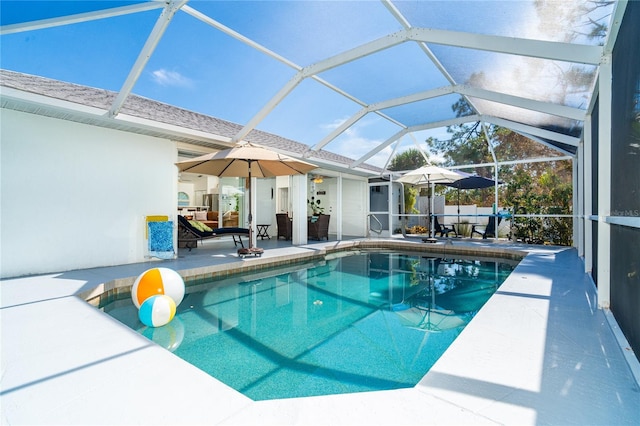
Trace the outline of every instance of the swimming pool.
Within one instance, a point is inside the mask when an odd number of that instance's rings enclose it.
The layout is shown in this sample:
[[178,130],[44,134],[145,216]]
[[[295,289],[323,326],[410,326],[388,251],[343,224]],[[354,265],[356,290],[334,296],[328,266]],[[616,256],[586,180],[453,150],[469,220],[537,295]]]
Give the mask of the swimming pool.
[[498,261],[438,258],[415,254],[380,252],[366,252],[346,255],[307,266],[272,270],[218,280],[195,288],[189,288],[174,320],[166,326],[154,329],[144,327],[137,319],[137,312],[132,303],[120,303],[105,309],[108,313],[207,373],[255,400],[285,398],[413,387],[427,372],[509,274],[516,262],[505,260]]

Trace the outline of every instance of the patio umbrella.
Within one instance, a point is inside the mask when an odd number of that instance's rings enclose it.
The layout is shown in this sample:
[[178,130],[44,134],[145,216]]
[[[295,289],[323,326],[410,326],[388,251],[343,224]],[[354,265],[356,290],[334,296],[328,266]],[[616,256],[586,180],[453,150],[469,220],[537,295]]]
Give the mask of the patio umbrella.
[[[458,207],[457,212],[457,216],[458,232],[460,228],[460,189],[479,189],[491,187],[495,186],[496,182],[491,179],[476,175],[472,175],[462,172],[458,172],[465,177],[463,177],[453,182],[449,183],[445,183],[446,186],[452,187],[457,189],[457,201]],[[499,185],[502,182],[498,182]]]
[[438,295],[437,296],[437,304],[444,309],[452,311],[457,314],[461,314],[473,312],[477,312],[488,300],[496,291],[495,284],[491,283],[490,284],[474,286],[470,288],[466,287],[457,287]]
[[[409,172],[396,180],[399,182],[419,186],[429,186],[432,184],[444,184],[453,182],[460,179],[462,175],[458,172],[431,165],[428,165]],[[431,205],[431,194],[429,191],[428,201],[430,222],[432,222],[431,215],[432,206]],[[431,235],[433,232],[434,224],[431,223],[430,230]]]
[[[251,190],[251,177],[259,178],[292,175],[305,174],[318,167],[312,164],[270,150],[261,146],[250,143],[241,143],[235,147],[176,163],[179,171],[211,175],[221,177],[244,177],[248,179],[249,194]],[[248,253],[244,249],[239,249],[239,254],[259,254],[263,251],[253,247],[252,214],[251,195],[249,195],[249,214],[248,218],[250,239]]]
[[423,186],[438,183],[449,183],[460,179],[462,175],[458,172],[431,165],[427,166],[424,166],[412,171],[408,172],[401,177],[397,179],[397,181],[418,186]]

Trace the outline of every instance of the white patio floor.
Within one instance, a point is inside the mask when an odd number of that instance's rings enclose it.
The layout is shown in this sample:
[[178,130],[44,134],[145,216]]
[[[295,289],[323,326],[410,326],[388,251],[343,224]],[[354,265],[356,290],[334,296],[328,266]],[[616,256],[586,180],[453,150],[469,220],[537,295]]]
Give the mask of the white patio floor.
[[[319,424],[327,425],[416,424],[638,424],[640,417],[640,388],[634,374],[639,365],[628,349],[620,346],[604,312],[597,309],[594,285],[583,272],[583,264],[573,249],[543,246],[515,246],[501,242],[457,240],[453,244],[477,247],[490,245],[529,251],[526,257],[416,388],[400,390],[254,402],[141,336],[74,295],[116,278],[134,277],[157,262],[4,280],[0,282],[2,343],[1,424]],[[236,258],[232,243],[222,241],[180,254],[179,258],[161,265],[181,270],[225,262],[253,262]],[[290,243],[264,240],[265,258],[318,250],[335,241],[294,248]]]

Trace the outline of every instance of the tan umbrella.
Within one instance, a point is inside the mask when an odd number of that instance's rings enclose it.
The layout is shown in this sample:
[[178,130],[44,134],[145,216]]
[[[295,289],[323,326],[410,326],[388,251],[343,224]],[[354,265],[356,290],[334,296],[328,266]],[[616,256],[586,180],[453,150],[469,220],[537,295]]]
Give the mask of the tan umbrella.
[[[398,182],[419,186],[429,186],[432,184],[444,184],[454,182],[464,177],[463,175],[458,172],[431,165],[428,165],[409,172],[396,180]],[[430,229],[430,236],[433,236],[434,221],[431,214],[432,210],[431,199],[432,201],[430,190],[428,198]]]
[[[241,143],[235,147],[176,163],[181,172],[204,174],[222,177],[244,177],[249,179],[248,187],[251,192],[251,177],[259,178],[302,174],[306,174],[318,166],[270,150],[261,146],[248,143]],[[249,253],[261,253],[262,249],[257,249],[252,246],[253,234],[251,196],[249,196],[249,214],[248,218],[250,238]]]
[[400,182],[418,186],[427,186],[431,184],[446,183],[451,183],[465,177],[454,171],[435,166],[429,165],[430,166],[425,166],[409,172],[396,180]]

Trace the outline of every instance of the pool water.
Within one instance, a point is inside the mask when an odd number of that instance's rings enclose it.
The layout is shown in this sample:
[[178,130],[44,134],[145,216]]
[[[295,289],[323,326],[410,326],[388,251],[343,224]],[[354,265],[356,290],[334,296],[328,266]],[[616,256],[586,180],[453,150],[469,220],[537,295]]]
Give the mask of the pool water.
[[302,266],[290,271],[275,270],[212,282],[200,291],[189,292],[181,304],[173,321],[164,327],[148,328],[139,323],[134,304],[105,310],[140,333],[173,351],[178,356],[254,400],[297,397],[413,387],[428,371],[513,269],[514,263],[457,259],[440,259],[410,254],[370,252],[341,257],[308,267]]

